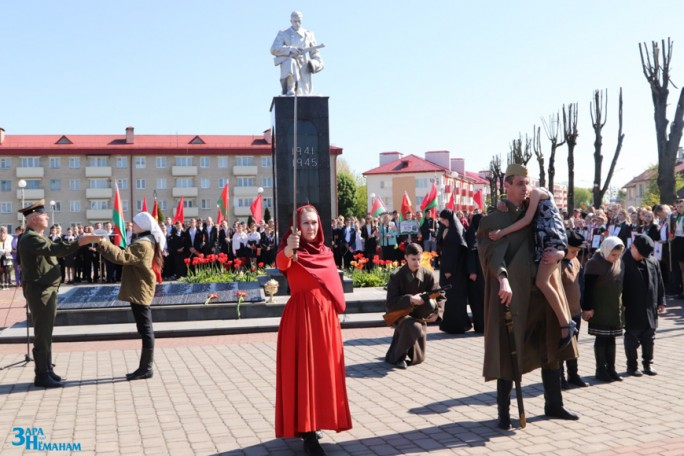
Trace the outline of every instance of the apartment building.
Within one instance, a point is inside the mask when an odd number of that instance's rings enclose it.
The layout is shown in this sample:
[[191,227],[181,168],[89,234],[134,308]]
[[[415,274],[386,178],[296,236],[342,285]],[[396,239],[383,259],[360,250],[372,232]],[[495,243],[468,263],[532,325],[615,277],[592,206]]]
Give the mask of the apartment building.
[[[127,127],[124,135],[13,135],[0,128],[0,224],[12,229],[23,220],[16,210],[43,198],[55,221],[63,225],[111,220],[112,214],[114,186],[118,185],[126,221],[142,209],[143,200],[146,196],[148,210],[152,210],[155,193],[163,215],[173,216],[180,198],[184,198],[184,217],[216,217],[218,199],[225,184],[229,181],[229,220],[246,219],[250,212],[249,208],[260,187],[264,188],[263,205],[273,216],[274,200],[274,176],[272,163],[271,130],[267,130],[261,135],[136,135],[133,127]],[[331,147],[331,153],[340,154],[342,149]]]

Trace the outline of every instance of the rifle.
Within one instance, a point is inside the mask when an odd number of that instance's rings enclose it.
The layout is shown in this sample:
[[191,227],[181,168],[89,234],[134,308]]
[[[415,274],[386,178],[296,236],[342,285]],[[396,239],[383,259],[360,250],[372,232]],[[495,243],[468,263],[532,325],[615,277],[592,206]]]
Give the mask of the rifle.
[[515,386],[518,409],[521,428],[526,428],[526,421],[522,394],[521,377],[517,356],[517,352],[515,340],[515,336],[513,330],[513,324],[511,311],[509,305],[506,304],[504,314],[504,321],[507,331],[512,367]]
[[320,49],[325,47],[325,44],[321,43],[321,44],[308,47],[304,48],[297,48],[301,55],[303,55],[309,52]]
[[[417,306],[412,304],[407,308],[389,312],[382,316],[388,326],[394,325],[397,321],[406,316],[412,313]],[[448,290],[452,288],[452,284],[448,284],[443,287],[426,292],[421,294],[420,297],[425,301],[436,298],[441,292]]]

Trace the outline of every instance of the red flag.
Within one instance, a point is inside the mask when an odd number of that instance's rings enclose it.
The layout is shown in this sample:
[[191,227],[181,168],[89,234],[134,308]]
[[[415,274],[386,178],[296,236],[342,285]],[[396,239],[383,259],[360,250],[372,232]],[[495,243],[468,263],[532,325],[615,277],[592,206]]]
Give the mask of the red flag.
[[483,209],[483,197],[482,199],[483,193],[483,189],[479,189],[473,196],[473,200],[477,205],[481,212]]
[[224,219],[223,215],[219,207],[216,219],[216,223],[217,225],[221,224]]
[[422,212],[424,212],[428,209],[435,208],[437,207],[437,187],[435,182],[433,180],[433,185],[429,192],[425,197],[422,202],[420,207]]
[[148,212],[147,205],[146,196],[144,196],[142,204],[141,212]]
[[121,200],[118,186],[115,181],[115,189],[113,211],[112,222],[113,220],[114,244],[125,249],[127,246],[127,238],[125,234],[125,225]]
[[404,190],[399,217],[400,221],[404,221],[406,218],[406,214],[410,212],[412,212],[411,202],[409,198],[408,193]]
[[263,202],[262,193],[259,193],[257,197],[254,200],[250,207],[251,212],[253,218],[256,223],[258,223],[262,220],[263,216]]
[[153,208],[151,214],[157,221],[159,221],[158,212],[158,202],[156,198],[155,197]]
[[448,203],[446,204],[446,208],[451,210],[454,211],[455,209],[455,195],[454,197],[455,192],[452,192]]
[[184,224],[184,198],[182,195],[176,209],[175,215],[174,216],[173,223],[175,223],[179,221]]
[[217,202],[218,210],[218,214],[216,223],[219,224],[224,220],[227,220],[228,216],[228,211],[229,185],[227,181]]

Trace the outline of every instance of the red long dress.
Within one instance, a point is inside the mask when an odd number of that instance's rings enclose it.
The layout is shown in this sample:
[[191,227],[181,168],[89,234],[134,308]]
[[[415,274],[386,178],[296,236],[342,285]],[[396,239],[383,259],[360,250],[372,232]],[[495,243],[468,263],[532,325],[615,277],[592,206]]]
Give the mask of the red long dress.
[[346,389],[344,355],[339,319],[331,296],[311,274],[297,262],[293,263],[280,250],[276,259],[278,268],[287,272],[291,296],[284,309],[278,333],[276,378],[276,438],[298,437],[301,433],[324,429],[340,432],[352,428]]

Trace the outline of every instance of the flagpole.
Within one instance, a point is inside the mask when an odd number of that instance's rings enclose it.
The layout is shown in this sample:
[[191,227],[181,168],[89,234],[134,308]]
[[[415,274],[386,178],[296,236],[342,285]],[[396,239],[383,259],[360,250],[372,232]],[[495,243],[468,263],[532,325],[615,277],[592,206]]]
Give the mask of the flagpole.
[[[297,197],[297,168],[298,146],[297,126],[298,120],[298,104],[297,87],[295,87],[294,96],[294,119],[293,142],[293,210],[292,221],[293,225],[291,228],[293,234],[297,235]],[[293,251],[292,261],[297,261],[297,255],[296,251]]]

